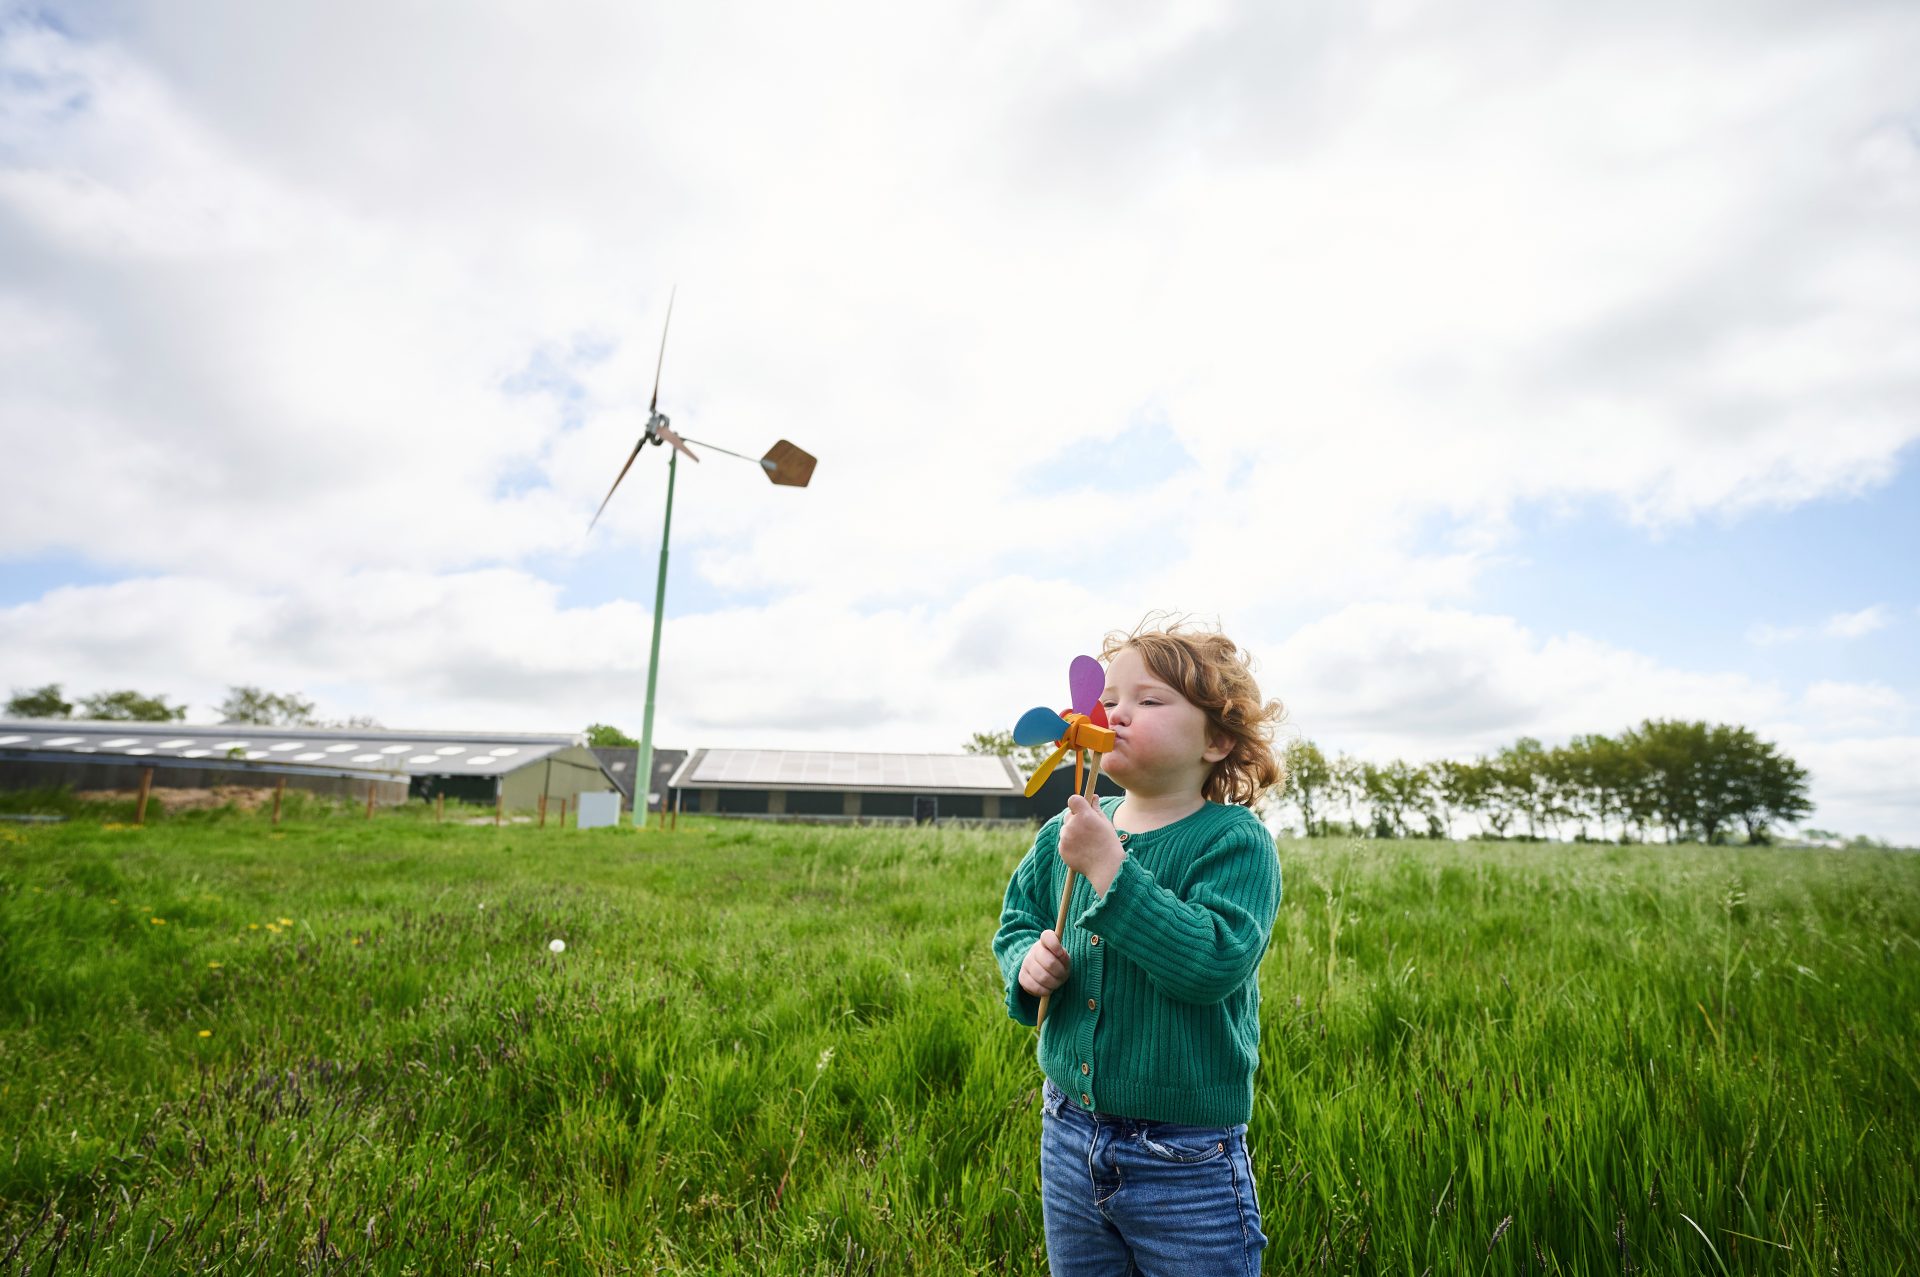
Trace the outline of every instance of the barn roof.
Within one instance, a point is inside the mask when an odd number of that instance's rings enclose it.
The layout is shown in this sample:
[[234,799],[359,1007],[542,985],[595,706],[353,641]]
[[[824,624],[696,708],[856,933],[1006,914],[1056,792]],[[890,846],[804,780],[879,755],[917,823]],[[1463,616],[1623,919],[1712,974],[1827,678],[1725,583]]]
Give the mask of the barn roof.
[[422,774],[498,776],[585,741],[581,734],[411,731],[376,728],[345,729],[72,720],[0,719],[0,758],[22,761],[102,761],[147,766],[224,767],[273,773],[341,775],[380,780]]
[[1007,759],[991,755],[974,755],[730,749],[695,750],[675,773],[670,783],[673,788],[754,789],[805,789],[871,792],[908,791],[924,794],[952,793],[1021,794],[1025,784]]

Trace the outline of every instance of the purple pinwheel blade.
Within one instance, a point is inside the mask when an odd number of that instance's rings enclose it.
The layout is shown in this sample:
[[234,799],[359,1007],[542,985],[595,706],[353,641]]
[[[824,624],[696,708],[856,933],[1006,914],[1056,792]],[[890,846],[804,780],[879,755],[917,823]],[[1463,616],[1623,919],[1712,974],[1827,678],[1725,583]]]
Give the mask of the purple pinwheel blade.
[[1056,741],[1066,734],[1069,726],[1062,717],[1050,709],[1036,707],[1023,714],[1014,728],[1013,738],[1016,745],[1029,746]]
[[1069,679],[1072,707],[1075,712],[1085,715],[1090,713],[1094,705],[1099,701],[1105,686],[1104,670],[1095,658],[1083,655],[1074,658],[1070,666]]

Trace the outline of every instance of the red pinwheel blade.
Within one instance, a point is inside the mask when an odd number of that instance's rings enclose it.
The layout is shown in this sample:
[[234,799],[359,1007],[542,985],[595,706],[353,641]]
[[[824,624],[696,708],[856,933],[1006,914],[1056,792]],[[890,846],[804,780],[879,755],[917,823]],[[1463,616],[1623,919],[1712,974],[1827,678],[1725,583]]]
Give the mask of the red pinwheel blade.
[[1068,731],[1068,724],[1061,716],[1043,707],[1036,707],[1023,714],[1014,728],[1013,737],[1015,744],[1025,746],[1037,745],[1059,740]]
[[1103,702],[1097,699],[1088,714],[1088,718],[1096,726],[1104,729],[1111,728]]
[[1105,673],[1097,659],[1082,655],[1074,658],[1070,666],[1069,683],[1073,710],[1081,714],[1091,716],[1092,707],[1098,703],[1105,685]]

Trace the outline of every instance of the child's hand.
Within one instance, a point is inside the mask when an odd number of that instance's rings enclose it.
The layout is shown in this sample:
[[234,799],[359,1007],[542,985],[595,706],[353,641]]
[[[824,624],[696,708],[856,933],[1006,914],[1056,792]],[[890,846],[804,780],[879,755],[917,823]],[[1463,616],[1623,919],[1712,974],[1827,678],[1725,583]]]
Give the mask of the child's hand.
[[1053,930],[1049,929],[1042,932],[1038,941],[1027,952],[1018,974],[1020,987],[1035,997],[1041,997],[1060,987],[1066,981],[1070,968],[1070,958]]
[[1077,793],[1068,799],[1068,810],[1058,840],[1059,854],[1068,866],[1087,878],[1097,893],[1104,894],[1126,856],[1116,832],[1101,810]]

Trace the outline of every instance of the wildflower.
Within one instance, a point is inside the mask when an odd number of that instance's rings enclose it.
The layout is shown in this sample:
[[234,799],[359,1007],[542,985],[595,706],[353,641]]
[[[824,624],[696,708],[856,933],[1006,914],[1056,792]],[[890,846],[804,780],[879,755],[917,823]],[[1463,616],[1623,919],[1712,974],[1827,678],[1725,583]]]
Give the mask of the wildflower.
[[248,923],[248,929],[252,930],[256,930],[260,929],[260,924],[256,923]]
[[356,946],[360,945],[362,942],[361,937],[356,936],[351,938],[351,943]]
[[209,1038],[212,1034],[211,1030],[206,1029],[198,1030],[198,1036],[201,1038]]
[[120,903],[117,898],[110,898],[108,902],[110,904],[116,905]]
[[829,1046],[823,1050],[816,1064],[816,1073],[821,1072],[825,1069],[834,1057],[835,1051],[833,1047]]
[[293,919],[282,917],[278,919],[279,924],[284,927],[290,927],[294,924]]
[[557,954],[565,951],[566,945],[563,939],[556,938],[550,941],[549,946],[550,951]]
[[208,964],[209,969],[218,970],[222,968],[222,963],[218,961],[209,961]]
[[163,926],[167,924],[164,919],[157,916],[150,917],[151,924],[157,926]]

